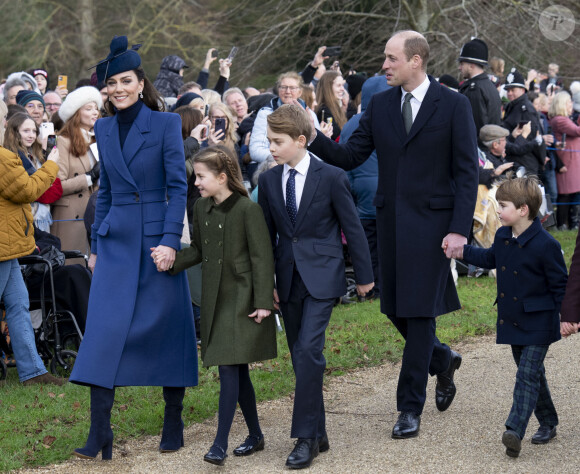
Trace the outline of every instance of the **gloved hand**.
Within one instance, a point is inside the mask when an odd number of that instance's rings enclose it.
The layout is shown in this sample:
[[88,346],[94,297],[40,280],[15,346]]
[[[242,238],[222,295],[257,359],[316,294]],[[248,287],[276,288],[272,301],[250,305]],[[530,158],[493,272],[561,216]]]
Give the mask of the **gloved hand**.
[[86,173],[91,179],[93,183],[97,182],[100,176],[100,162],[97,162],[90,171]]

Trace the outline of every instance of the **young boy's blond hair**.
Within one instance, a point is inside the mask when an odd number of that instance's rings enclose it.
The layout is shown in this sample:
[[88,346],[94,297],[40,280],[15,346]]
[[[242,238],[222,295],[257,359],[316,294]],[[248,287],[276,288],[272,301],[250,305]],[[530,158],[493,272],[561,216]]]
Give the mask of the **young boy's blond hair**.
[[302,134],[308,140],[311,134],[312,128],[311,122],[307,112],[300,105],[286,104],[278,108],[267,117],[268,127],[275,133],[284,134],[288,135],[294,140],[298,139]]
[[542,203],[542,194],[539,185],[539,181],[537,177],[532,175],[518,178],[512,178],[510,173],[501,183],[496,193],[496,201],[503,201],[512,202],[516,209],[520,209],[523,205],[527,205],[529,212],[528,219],[531,221],[537,216]]

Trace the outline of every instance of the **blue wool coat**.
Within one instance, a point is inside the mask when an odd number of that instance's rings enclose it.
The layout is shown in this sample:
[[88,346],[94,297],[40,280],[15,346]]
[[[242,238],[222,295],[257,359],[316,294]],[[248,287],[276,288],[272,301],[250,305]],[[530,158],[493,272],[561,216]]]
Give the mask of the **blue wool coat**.
[[100,119],[94,124],[101,166],[100,185],[93,228],[91,251],[98,256],[91,287],[85,336],[69,381],[76,383],[110,387],[127,385],[192,386],[197,384],[197,352],[191,301],[185,273],[173,276],[166,272],[158,272],[150,254],[150,248],[162,244],[179,250],[185,212],[187,184],[180,119],[178,115],[155,112],[143,105],[132,125],[122,150],[120,144],[118,120],[116,116]]
[[494,244],[488,249],[476,248],[468,245],[464,247],[463,259],[469,263],[484,268],[497,270],[497,302],[498,308],[497,333],[497,343],[517,345],[547,345],[560,339],[559,314],[567,283],[567,272],[560,245],[550,234],[543,229],[540,220],[536,217],[531,226],[517,238],[512,238],[512,227],[501,227],[496,234]]

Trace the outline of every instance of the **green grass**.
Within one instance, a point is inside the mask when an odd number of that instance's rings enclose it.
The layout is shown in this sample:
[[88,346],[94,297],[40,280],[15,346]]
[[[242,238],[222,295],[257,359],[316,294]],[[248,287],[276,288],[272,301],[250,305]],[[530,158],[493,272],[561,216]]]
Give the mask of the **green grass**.
[[[0,388],[0,471],[57,463],[67,459],[74,448],[83,446],[88,432],[90,419],[89,402],[89,389],[68,383],[65,387],[44,386],[24,387],[19,383],[15,369],[10,369],[8,378]],[[336,307],[327,331],[325,352],[328,376],[340,375],[357,368],[398,361],[402,354],[403,340],[388,319],[380,313],[378,301]],[[438,318],[438,336],[444,342],[451,344],[469,337],[493,333],[496,319],[495,294],[495,279],[481,277],[476,279],[461,277],[457,288],[463,307],[458,311]],[[163,404],[160,387],[124,387],[117,389],[112,421],[117,446],[124,440],[145,435],[159,435],[162,426]],[[258,401],[285,397],[293,391],[294,378],[284,334],[278,335],[278,359],[256,364],[251,373]],[[186,390],[184,417],[186,424],[199,422],[215,415],[218,406],[219,384],[216,369],[200,368],[200,386]],[[561,243],[568,266],[575,246],[576,232],[566,231],[553,234]]]

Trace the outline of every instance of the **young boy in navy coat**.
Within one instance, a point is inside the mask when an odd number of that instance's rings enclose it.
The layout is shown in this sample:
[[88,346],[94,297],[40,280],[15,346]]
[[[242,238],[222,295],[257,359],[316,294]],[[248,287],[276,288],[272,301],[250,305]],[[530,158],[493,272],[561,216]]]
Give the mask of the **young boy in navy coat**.
[[517,457],[521,449],[521,444],[529,419],[534,412],[541,426],[531,439],[533,444],[546,444],[555,436],[558,418],[550,393],[545,375],[544,360],[550,344],[560,339],[560,325],[559,314],[566,287],[567,272],[560,245],[544,228],[536,216],[543,200],[536,177],[506,179],[497,190],[496,196],[499,206],[499,216],[504,226],[497,230],[494,243],[490,249],[476,248],[468,245],[464,246],[463,259],[467,262],[483,268],[497,268],[497,301],[498,306],[497,343],[511,345],[514,359],[518,367],[511,411],[505,424],[506,428],[502,438],[508,456]]
[[273,159],[280,165],[261,175],[259,181],[259,203],[263,210],[274,250],[276,279],[275,302],[280,304],[296,379],[291,437],[299,438],[285,465],[294,469],[307,468],[317,454],[330,449],[326,431],[322,387],[326,364],[323,352],[326,328],[329,322],[335,299],[346,293],[345,272],[341,235],[341,227],[346,237],[357,280],[357,292],[364,296],[375,284],[367,241],[353,202],[346,173],[342,170],[321,162],[307,152],[307,139],[311,132],[310,120],[304,109],[296,105],[282,105],[268,117],[268,138]]

